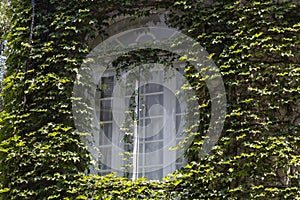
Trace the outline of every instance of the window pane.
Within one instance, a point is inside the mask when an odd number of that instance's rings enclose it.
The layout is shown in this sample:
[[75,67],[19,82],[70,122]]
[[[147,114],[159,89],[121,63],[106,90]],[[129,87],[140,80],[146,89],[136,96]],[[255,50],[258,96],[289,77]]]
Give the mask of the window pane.
[[[162,110],[163,104],[163,95],[161,94],[157,95],[149,95],[145,96],[145,115],[148,116],[162,115],[163,113],[163,108]],[[161,106],[158,106],[159,105]]]
[[146,166],[153,165],[158,165],[163,164],[163,152],[161,149],[160,151],[154,152],[149,153],[145,154],[145,164]]
[[146,143],[145,146],[145,152],[148,153],[154,152],[161,151],[163,146],[163,142],[148,142],[150,143]]
[[148,168],[150,169],[146,169],[146,171],[145,175],[147,179],[158,180],[160,180],[163,176],[163,169],[153,170],[156,168],[152,169],[154,168]]
[[101,89],[100,87],[101,91],[102,97],[103,98],[111,97],[113,92],[114,84],[114,77],[112,76],[108,77],[102,77],[101,80]]
[[150,83],[146,84],[145,84],[143,88],[141,90],[142,95],[144,93],[151,93],[162,92],[163,90],[163,86],[159,84],[153,84],[155,83],[149,84]]
[[111,100],[101,100],[100,105],[100,121],[111,121],[112,119],[111,103]]
[[159,117],[160,118],[155,118],[143,120],[145,121],[146,128],[145,126],[145,135],[143,136],[147,142],[148,141],[162,139],[163,139],[163,122],[163,118]]
[[102,127],[102,131],[100,137],[100,145],[108,145],[112,143],[112,124],[110,123],[105,123]]
[[[145,141],[161,140],[163,139],[163,130],[160,131],[156,133],[158,134],[148,134],[150,133],[147,134],[148,131],[146,131]],[[148,136],[150,137],[147,137]]]

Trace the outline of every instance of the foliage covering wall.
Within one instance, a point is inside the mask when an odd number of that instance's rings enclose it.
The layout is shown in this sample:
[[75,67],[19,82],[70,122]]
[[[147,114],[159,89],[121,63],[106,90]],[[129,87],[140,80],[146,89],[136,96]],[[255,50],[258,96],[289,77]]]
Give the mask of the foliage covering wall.
[[[98,199],[170,199],[179,195],[182,199],[300,199],[299,167],[300,163],[300,105],[299,98],[300,90],[299,41],[300,17],[299,2],[291,0],[278,2],[270,1],[216,1],[214,5],[204,6],[203,1],[104,1],[82,0],[77,1],[57,0],[24,1],[12,0],[9,9],[11,24],[6,36],[8,44],[6,77],[3,90],[4,110],[1,114],[0,149],[0,166],[1,194],[3,199],[84,199],[91,197]],[[84,175],[84,171],[88,168],[90,157],[85,146],[80,139],[81,135],[74,127],[71,109],[71,96],[74,79],[77,71],[89,51],[87,35],[92,38],[94,32],[106,38],[105,31],[109,19],[117,15],[143,15],[160,7],[165,8],[171,11],[169,23],[195,39],[209,52],[222,73],[227,95],[228,106],[226,122],[221,138],[210,155],[200,159],[198,155],[208,119],[203,119],[204,124],[200,124],[195,140],[185,153],[191,163],[183,170],[176,172],[163,182],[142,180],[131,181],[121,177]],[[199,91],[206,86],[200,74],[194,74],[193,83],[195,91]],[[209,110],[209,100],[203,100],[203,107],[198,109]],[[142,12],[138,9],[141,4],[149,9]]]

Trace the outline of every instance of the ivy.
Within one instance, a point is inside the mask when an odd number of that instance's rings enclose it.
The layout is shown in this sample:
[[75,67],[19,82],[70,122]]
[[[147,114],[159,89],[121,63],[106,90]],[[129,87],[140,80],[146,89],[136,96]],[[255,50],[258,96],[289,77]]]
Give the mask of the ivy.
[[[21,1],[11,0],[7,6],[10,23],[8,32],[1,29],[1,37],[7,41],[7,55],[5,76],[2,93],[4,104],[0,120],[0,181],[0,192],[2,199],[171,199],[178,197],[185,199],[300,199],[299,155],[300,137],[299,133],[300,123],[299,81],[300,77],[299,55],[300,45],[300,16],[298,1],[287,0],[276,3],[272,1],[213,1],[216,3],[204,4],[202,0],[192,1],[101,1],[85,0],[73,1],[59,0],[35,1],[35,10],[34,25],[31,30],[32,18],[32,5],[30,1]],[[199,157],[200,150],[209,122],[210,100],[205,84],[205,79],[188,64],[186,68],[187,78],[192,86],[200,106],[196,108],[202,113],[196,131],[191,129],[190,134],[195,134],[195,139],[185,152],[190,164],[161,181],[152,181],[144,179],[131,180],[113,175],[101,176],[85,174],[89,168],[91,159],[86,146],[82,140],[84,134],[75,129],[71,101],[72,91],[76,73],[92,47],[91,43],[96,37],[107,38],[106,28],[111,19],[122,15],[143,16],[158,8],[163,8],[169,10],[168,24],[179,29],[193,38],[206,49],[219,68],[226,88],[228,105],[225,125],[220,140],[211,153],[205,157]],[[134,58],[124,56],[123,67],[140,58]],[[188,57],[182,57],[178,60],[186,61]],[[144,10],[139,9],[141,5],[148,7]],[[32,29],[32,41],[28,40]],[[4,23],[1,14],[0,23]]]

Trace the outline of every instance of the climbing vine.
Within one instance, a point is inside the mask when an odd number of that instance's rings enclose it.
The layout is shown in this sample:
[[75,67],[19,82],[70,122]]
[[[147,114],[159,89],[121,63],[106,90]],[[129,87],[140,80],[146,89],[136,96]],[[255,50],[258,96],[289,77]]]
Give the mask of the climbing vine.
[[[300,100],[300,65],[299,51],[300,47],[300,15],[299,2],[291,0],[273,1],[241,0],[233,1],[216,1],[210,4],[200,1],[155,1],[151,0],[131,1],[104,1],[82,0],[76,1],[58,0],[45,0],[32,2],[28,0],[24,1],[11,0],[8,7],[11,24],[5,36],[8,48],[3,93],[4,105],[0,120],[0,191],[2,199],[169,199],[177,197],[184,199],[300,199],[299,167],[300,163]],[[211,153],[203,158],[199,156],[201,147],[209,121],[209,114],[200,119],[194,140],[186,151],[186,156],[189,160],[189,165],[166,178],[164,182],[139,179],[134,181],[112,175],[103,176],[87,175],[91,158],[86,146],[82,141],[84,134],[75,129],[72,113],[72,91],[76,73],[91,49],[90,42],[97,37],[107,38],[106,29],[115,17],[123,15],[140,16],[146,15],[159,8],[163,8],[169,10],[167,22],[171,27],[176,27],[199,42],[208,52],[219,68],[226,88],[227,98],[227,116],[221,137]],[[200,106],[198,110],[208,113],[211,102],[205,98],[209,95],[205,89],[205,78],[193,71],[193,67],[187,67],[186,72]],[[139,10],[142,4],[146,10]]]

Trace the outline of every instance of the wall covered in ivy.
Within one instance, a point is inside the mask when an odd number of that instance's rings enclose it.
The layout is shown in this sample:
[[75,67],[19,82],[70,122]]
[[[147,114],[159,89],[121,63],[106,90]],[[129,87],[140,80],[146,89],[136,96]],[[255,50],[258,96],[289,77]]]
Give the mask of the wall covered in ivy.
[[[10,27],[5,36],[7,43],[7,66],[2,94],[4,105],[0,120],[0,198],[5,199],[170,199],[177,197],[184,199],[300,199],[300,55],[300,2],[292,0],[272,1],[243,0],[233,1],[215,1],[211,5],[200,0],[190,1],[154,1],[150,0],[130,1],[126,0],[108,1],[86,0],[71,1],[63,0],[37,0],[27,1],[11,0],[9,6]],[[72,111],[72,91],[76,73],[90,50],[88,43],[96,37],[107,38],[106,30],[112,18],[124,15],[140,16],[147,15],[160,7],[169,11],[168,23],[198,41],[208,52],[219,68],[225,85],[227,98],[227,114],[224,128],[221,137],[211,153],[204,157],[199,157],[201,146],[209,121],[209,115],[202,116],[194,140],[185,153],[190,164],[160,182],[140,179],[134,181],[112,175],[104,176],[86,175],[91,157],[81,139],[84,135],[75,129]],[[206,113],[210,108],[210,100],[202,97],[208,96],[205,91],[205,78],[190,68],[186,68],[188,79],[193,86],[200,104],[199,111]],[[140,10],[141,5],[146,9]]]

